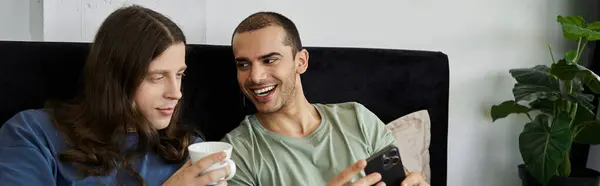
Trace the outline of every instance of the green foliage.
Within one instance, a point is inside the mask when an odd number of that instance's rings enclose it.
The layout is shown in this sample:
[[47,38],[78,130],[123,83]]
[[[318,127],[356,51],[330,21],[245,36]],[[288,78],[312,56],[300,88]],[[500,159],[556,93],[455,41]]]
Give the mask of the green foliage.
[[539,174],[532,174],[539,180],[549,180],[555,173],[559,166],[564,160],[565,153],[570,148],[572,135],[569,126],[569,117],[567,113],[563,113],[553,118],[552,122],[549,121],[549,116],[543,114],[538,116],[532,121],[526,124],[523,131],[519,137],[519,148],[522,154],[522,158],[530,171]]
[[[577,49],[567,51],[562,58],[556,62],[550,46],[551,65],[537,65],[533,67],[512,69],[508,71],[517,82],[512,90],[515,100],[508,100],[491,107],[491,116],[494,121],[504,118],[512,114],[526,114],[531,121],[526,123],[522,132],[519,136],[519,147],[521,155],[528,169],[537,180],[544,185],[548,185],[549,180],[554,176],[569,176],[571,170],[568,156],[572,142],[588,144],[600,144],[600,121],[596,111],[596,105],[592,103],[594,95],[583,93],[585,87],[596,94],[600,94],[600,77],[588,69],[578,63],[588,41],[600,40],[600,21],[586,24],[582,16],[557,16],[557,22],[561,24],[564,38],[577,42]],[[532,113],[537,113],[534,119]]]

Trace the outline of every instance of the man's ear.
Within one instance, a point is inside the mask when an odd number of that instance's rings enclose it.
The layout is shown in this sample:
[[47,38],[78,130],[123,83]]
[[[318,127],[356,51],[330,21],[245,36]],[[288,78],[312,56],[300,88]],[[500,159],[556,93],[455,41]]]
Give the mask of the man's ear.
[[307,50],[306,49],[302,49],[296,53],[296,57],[297,65],[296,71],[298,74],[302,74],[305,72],[306,72],[308,66],[309,54]]

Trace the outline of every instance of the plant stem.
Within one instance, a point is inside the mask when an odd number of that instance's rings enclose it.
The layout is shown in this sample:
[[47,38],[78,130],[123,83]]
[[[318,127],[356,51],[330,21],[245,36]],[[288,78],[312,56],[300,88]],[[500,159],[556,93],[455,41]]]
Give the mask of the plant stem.
[[[585,47],[587,44],[588,40],[585,40],[582,46],[581,47],[580,49],[579,47],[579,43],[578,45],[577,54],[574,60],[574,64],[575,63],[577,64],[579,60],[580,59],[582,54],[585,49]],[[580,38],[580,43],[581,41],[584,38]]]
[[578,127],[576,127],[575,130],[574,135],[572,135],[572,139],[575,139],[579,133],[583,130],[584,127],[580,126]]
[[552,50],[551,45],[548,45],[549,49],[553,64],[556,63],[555,60]]
[[573,61],[573,63],[577,64],[577,60],[579,56],[579,54],[581,47],[581,42],[582,38],[581,36],[578,40],[577,46],[576,55]]
[[[566,110],[569,114],[570,118],[569,126],[572,126],[574,122],[578,107],[578,103],[565,100],[564,99],[566,106]],[[569,95],[573,93],[573,80],[568,80],[564,82],[565,89],[564,87],[565,92],[566,90],[566,95]]]
[[577,103],[573,103],[572,107],[570,111],[571,121],[569,126],[572,126],[574,121],[575,121],[576,113],[577,113],[578,105]]
[[568,151],[567,151],[564,156],[563,163],[558,167],[562,170],[559,170],[559,175],[566,177],[568,177],[570,174],[571,170],[571,166],[570,162],[569,155]]
[[558,108],[557,102],[559,101],[554,101],[553,104],[553,115],[557,115],[557,111],[558,109],[557,106]]
[[[564,87],[563,92],[564,90],[565,95],[569,95],[572,94],[573,90],[573,80],[566,80],[568,81],[564,81]],[[563,100],[564,102],[564,108],[562,108],[566,110],[563,110],[567,112],[571,115],[573,115],[573,108],[575,103],[572,102],[567,100]],[[571,117],[572,119],[574,118],[572,117]]]

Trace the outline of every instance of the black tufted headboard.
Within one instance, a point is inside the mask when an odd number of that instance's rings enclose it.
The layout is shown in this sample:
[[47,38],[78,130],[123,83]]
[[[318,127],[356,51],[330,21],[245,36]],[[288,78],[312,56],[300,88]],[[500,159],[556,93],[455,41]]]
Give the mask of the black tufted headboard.
[[[387,123],[406,114],[423,109],[428,109],[431,119],[431,142],[430,149],[431,185],[446,185],[448,122],[449,67],[447,55],[438,52],[382,49],[347,48],[307,47],[310,57],[307,72],[301,77],[306,96],[310,102],[329,103],[352,101],[360,102],[380,117],[383,122]],[[90,43],[30,42],[0,41],[0,125],[21,110],[42,107],[46,99],[67,99],[72,97],[77,89],[81,70]],[[198,45],[190,45],[187,60],[188,69],[183,83],[184,121],[194,123],[204,133],[206,140],[219,140],[226,133],[237,126],[245,114],[254,113],[254,108],[250,101],[245,100],[237,85],[235,67],[230,46]]]

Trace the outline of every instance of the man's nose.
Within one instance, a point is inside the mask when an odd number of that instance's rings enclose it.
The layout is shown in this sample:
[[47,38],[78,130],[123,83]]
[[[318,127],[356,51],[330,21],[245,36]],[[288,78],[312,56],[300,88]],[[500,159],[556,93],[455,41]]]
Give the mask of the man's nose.
[[180,89],[180,83],[175,81],[176,82],[169,83],[171,84],[167,87],[167,91],[165,93],[165,97],[169,98],[167,99],[172,99],[177,100],[181,98],[182,97],[182,93]]
[[262,82],[267,77],[266,73],[264,69],[265,68],[261,66],[263,65],[253,65],[250,72],[250,78],[251,82],[258,84]]

